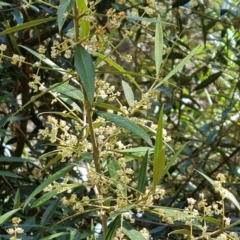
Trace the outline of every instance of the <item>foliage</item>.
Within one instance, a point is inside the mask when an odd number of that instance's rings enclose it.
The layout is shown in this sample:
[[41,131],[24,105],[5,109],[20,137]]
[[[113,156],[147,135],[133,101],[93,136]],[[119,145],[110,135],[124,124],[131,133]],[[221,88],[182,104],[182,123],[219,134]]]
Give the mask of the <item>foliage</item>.
[[37,1],[16,0],[12,1],[1,1],[0,46],[0,112],[1,155],[0,160],[0,236],[5,239],[151,239],[238,239],[239,209],[238,197],[239,193],[240,126],[239,29],[239,1],[182,1],[166,2],[129,0],[109,1],[59,0]]

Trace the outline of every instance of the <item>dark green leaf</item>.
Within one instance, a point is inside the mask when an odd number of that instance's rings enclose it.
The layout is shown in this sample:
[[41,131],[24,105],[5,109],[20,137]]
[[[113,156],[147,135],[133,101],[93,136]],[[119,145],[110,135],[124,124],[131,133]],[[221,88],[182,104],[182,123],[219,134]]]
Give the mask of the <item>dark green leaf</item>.
[[152,142],[149,136],[141,127],[137,125],[133,122],[126,118],[124,118],[124,117],[109,113],[105,112],[97,111],[95,112],[101,117],[102,117],[108,121],[109,121],[128,130],[133,133],[134,133],[140,137],[144,140],[150,145],[152,146]]
[[41,221],[40,224],[42,228],[44,226],[47,225],[51,217],[55,214],[55,210],[56,210],[61,200],[61,198],[56,198],[58,199],[53,200],[49,206],[47,208],[41,218]]
[[105,240],[110,240],[114,239],[114,238],[116,235],[116,230],[120,227],[121,223],[121,216],[117,216],[110,224],[108,228],[107,234],[106,235]]
[[75,64],[77,72],[79,76],[81,82],[85,91],[87,99],[88,99],[91,104],[93,103],[95,88],[95,71],[93,63],[91,56],[82,46],[78,46],[75,53]]
[[147,171],[148,157],[148,150],[143,158],[140,169],[138,177],[138,185],[137,190],[140,192],[144,193],[144,190],[143,192],[146,182],[146,175]]
[[12,172],[6,171],[0,171],[0,176],[8,177],[13,178],[21,178],[23,177],[19,176],[16,174]]
[[215,81],[221,76],[222,72],[223,71],[219,71],[219,72],[213,74],[206,79],[197,86],[194,88],[194,92],[195,91],[206,87]]
[[72,7],[73,9],[73,5],[75,1],[76,0],[63,0],[58,7],[58,17],[57,22],[58,20],[58,26],[59,32],[61,31],[62,27],[63,26],[65,21],[66,21],[67,17],[68,14],[71,13]]

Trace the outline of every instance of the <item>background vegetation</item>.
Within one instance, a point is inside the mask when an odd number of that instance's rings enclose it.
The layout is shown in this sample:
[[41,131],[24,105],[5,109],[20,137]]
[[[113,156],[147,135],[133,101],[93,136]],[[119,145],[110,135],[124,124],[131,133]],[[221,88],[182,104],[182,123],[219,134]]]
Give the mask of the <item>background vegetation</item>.
[[239,21],[239,1],[150,1],[132,0],[98,1],[64,0],[28,1],[27,0],[0,1],[0,134],[1,138],[0,171],[0,235],[2,239],[181,239],[239,239],[239,190],[240,130]]

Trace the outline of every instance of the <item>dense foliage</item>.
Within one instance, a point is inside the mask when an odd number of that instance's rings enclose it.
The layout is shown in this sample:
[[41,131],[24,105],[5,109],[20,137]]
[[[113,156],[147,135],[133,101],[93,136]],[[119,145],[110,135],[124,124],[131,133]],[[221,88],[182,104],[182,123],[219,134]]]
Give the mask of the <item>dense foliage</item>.
[[240,157],[240,58],[239,54],[240,34],[240,13],[239,1],[185,1],[121,0],[95,1],[73,0],[28,0],[0,1],[0,129],[1,143],[0,166],[0,235],[2,239],[108,239],[240,239],[239,199]]

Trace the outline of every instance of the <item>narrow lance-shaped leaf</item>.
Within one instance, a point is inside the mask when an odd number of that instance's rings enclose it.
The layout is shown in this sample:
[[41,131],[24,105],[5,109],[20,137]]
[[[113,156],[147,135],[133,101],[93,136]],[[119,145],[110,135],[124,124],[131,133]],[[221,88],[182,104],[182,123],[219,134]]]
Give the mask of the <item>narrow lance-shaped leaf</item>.
[[36,188],[30,195],[26,200],[24,205],[23,208],[25,208],[34,197],[39,193],[46,187],[54,181],[60,178],[61,177],[62,177],[74,167],[74,165],[68,165],[68,166],[62,169],[55,173],[50,177],[41,183],[41,185]]
[[153,184],[152,184],[154,191],[156,187],[163,175],[165,164],[165,152],[163,146],[163,142],[162,138],[163,134],[163,111],[164,107],[162,106],[159,116],[157,132],[155,145],[154,148],[153,170]]
[[0,216],[0,227],[2,225],[11,217],[22,208],[17,208],[19,209],[15,209],[8,212]]
[[78,46],[75,53],[75,64],[77,72],[80,78],[80,80],[85,91],[87,99],[91,104],[93,103],[95,88],[95,71],[93,63],[91,56],[86,49],[81,46]]
[[146,177],[147,170],[148,156],[148,150],[143,158],[140,169],[138,179],[138,185],[137,189],[138,191],[143,193],[144,187],[145,187]]
[[55,70],[61,73],[67,72],[66,71],[66,70],[62,68],[57,65],[52,61],[49,59],[44,57],[43,59],[42,54],[40,54],[37,52],[25,46],[21,45],[18,45],[21,47],[25,49],[39,59],[43,62],[51,67]]
[[100,53],[96,53],[97,57],[103,60],[109,64],[111,66],[120,72],[127,77],[130,81],[132,83],[137,87],[140,92],[142,92],[141,88],[140,87],[133,77],[129,74],[128,74],[126,70],[114,61],[111,59]]
[[[159,77],[161,62],[162,64],[163,48],[163,34],[162,27],[160,22],[157,23],[156,23],[155,40],[155,63],[157,79]],[[158,20],[160,21],[160,17],[158,14]]]
[[73,5],[75,2],[75,0],[62,0],[62,1],[59,6],[58,9],[58,17],[57,19],[59,32],[60,32],[67,18],[67,16],[71,11],[73,7]]
[[124,94],[128,103],[129,106],[132,106],[134,101],[134,95],[132,90],[130,86],[127,82],[123,81],[122,82],[122,83]]
[[57,19],[57,17],[48,17],[46,18],[40,19],[27,22],[20,25],[15,26],[7,29],[1,32],[0,31],[0,36],[2,36],[8,34],[17,32],[32,27],[48,22],[53,21]]
[[174,67],[172,71],[158,83],[154,86],[154,89],[156,89],[165,82],[167,81],[181,69],[193,56],[199,49],[201,47],[199,46],[195,48],[179,63],[176,67]]
[[194,88],[194,92],[195,91],[206,87],[215,81],[221,76],[222,72],[223,71],[220,71],[211,75],[206,79],[203,81],[198,85]]
[[97,114],[101,117],[102,117],[108,121],[109,121],[128,130],[133,133],[134,133],[144,140],[150,145],[152,146],[152,142],[149,136],[145,131],[145,130],[133,122],[128,119],[121,116],[116,115],[111,113],[108,113],[100,111],[96,111]]

